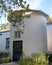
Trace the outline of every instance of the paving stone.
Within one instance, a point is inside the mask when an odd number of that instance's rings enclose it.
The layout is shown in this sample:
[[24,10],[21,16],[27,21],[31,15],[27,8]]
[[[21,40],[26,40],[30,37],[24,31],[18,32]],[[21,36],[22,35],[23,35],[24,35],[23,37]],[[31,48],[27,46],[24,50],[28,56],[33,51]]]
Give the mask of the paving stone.
[[18,63],[16,62],[12,62],[10,63],[6,63],[0,64],[1,65],[18,65]]

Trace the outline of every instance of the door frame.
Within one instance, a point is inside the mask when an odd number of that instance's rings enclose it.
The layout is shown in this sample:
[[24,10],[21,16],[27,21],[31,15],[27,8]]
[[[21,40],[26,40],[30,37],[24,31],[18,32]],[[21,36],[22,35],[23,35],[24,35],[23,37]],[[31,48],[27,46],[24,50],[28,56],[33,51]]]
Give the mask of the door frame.
[[[12,56],[13,60],[14,61],[15,61],[14,58],[15,54],[14,53],[15,52],[17,51],[14,51],[14,45],[15,43],[18,44],[16,43],[21,42],[21,55],[19,56],[22,56],[23,50],[23,41],[21,40],[17,40],[19,41],[13,41],[13,57]],[[18,51],[16,54],[17,56]],[[19,61],[18,58],[17,61]],[[20,50],[20,47],[19,48]]]

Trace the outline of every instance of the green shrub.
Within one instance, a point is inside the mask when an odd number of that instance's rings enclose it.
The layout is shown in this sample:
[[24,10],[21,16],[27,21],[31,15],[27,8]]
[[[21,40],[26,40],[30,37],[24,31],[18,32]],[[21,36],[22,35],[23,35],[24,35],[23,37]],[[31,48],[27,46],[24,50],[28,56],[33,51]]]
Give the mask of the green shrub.
[[11,61],[9,55],[9,53],[0,52],[0,65],[2,63],[6,63]]
[[32,59],[28,57],[21,57],[20,60],[20,65],[32,65]]
[[51,65],[52,65],[52,63],[48,64]]
[[2,58],[0,58],[0,65],[2,62]]
[[47,52],[46,56],[48,56],[49,55],[48,61],[49,59],[49,64],[52,64],[52,54],[48,54]]
[[9,59],[11,58],[7,57],[6,58],[2,58],[2,62],[5,63],[9,62]]
[[9,53],[0,52],[0,58],[7,57],[9,56]]
[[0,64],[3,63],[8,63],[10,61],[10,57],[3,57],[5,58],[0,58]]
[[45,54],[41,52],[41,53],[34,54],[30,57],[28,57],[22,56],[20,59],[20,65],[48,65],[49,61],[48,60],[48,55],[46,58],[46,54]]
[[52,54],[49,54],[49,63],[52,63]]
[[48,57],[46,57],[46,54],[45,54],[41,52],[41,53],[34,54],[32,55],[32,59],[34,63],[34,65],[48,65],[49,61],[48,62]]

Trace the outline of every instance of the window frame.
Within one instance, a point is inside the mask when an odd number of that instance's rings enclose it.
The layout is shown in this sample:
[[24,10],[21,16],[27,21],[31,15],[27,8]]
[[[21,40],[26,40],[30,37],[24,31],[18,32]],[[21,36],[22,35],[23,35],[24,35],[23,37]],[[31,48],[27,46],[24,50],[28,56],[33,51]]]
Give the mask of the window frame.
[[10,39],[11,38],[6,38],[6,49],[9,49]]
[[19,38],[20,40],[21,36],[21,31],[14,31],[14,39]]

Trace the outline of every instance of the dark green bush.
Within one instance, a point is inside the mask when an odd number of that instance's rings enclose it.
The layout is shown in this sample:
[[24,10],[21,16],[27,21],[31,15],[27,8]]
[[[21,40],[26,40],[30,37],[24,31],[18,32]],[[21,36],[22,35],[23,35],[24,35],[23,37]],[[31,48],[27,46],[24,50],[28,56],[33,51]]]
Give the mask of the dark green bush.
[[3,57],[5,58],[0,58],[0,64],[3,63],[8,63],[10,61],[10,57]]
[[52,60],[52,54],[49,54],[49,61],[51,64]]
[[52,63],[52,54],[46,54],[47,57],[49,55],[48,61],[49,59],[49,64]]
[[6,58],[2,58],[2,62],[5,63],[9,62],[9,59],[11,58],[7,57]]
[[32,65],[32,59],[28,57],[21,57],[20,60],[20,65]]
[[2,58],[0,58],[0,65],[2,62]]
[[9,53],[0,52],[0,65],[2,63],[6,63],[11,61],[9,55]]
[[9,55],[9,53],[0,52],[0,58],[4,57],[8,57]]
[[51,65],[52,65],[52,63],[48,64]]

